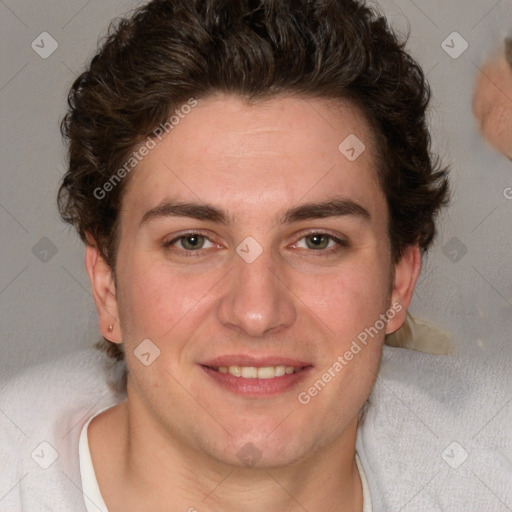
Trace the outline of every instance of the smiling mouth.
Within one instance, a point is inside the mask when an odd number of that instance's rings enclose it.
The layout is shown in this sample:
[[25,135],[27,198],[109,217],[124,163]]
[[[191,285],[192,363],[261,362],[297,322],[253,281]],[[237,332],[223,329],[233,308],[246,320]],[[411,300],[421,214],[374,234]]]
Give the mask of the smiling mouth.
[[295,373],[299,373],[307,367],[297,367],[281,365],[273,366],[254,367],[254,366],[235,366],[207,366],[207,368],[211,369],[223,374],[227,374],[244,379],[272,379],[281,377]]

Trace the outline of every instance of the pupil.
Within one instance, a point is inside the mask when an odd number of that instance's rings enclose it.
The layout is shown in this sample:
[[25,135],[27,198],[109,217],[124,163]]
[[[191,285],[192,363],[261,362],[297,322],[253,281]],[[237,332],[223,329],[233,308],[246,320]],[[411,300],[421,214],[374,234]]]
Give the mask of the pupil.
[[325,241],[326,243],[327,238],[325,235],[321,234],[314,234],[309,237],[311,245],[316,248],[325,246]]
[[200,244],[200,240],[201,236],[197,235],[188,235],[185,239],[185,245],[189,247],[190,248],[197,248]]

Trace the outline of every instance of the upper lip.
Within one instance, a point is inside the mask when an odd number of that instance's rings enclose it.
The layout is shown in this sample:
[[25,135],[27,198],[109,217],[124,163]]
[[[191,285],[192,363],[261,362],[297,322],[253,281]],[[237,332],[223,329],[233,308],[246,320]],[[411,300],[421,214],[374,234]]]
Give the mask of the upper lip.
[[308,366],[311,366],[311,363],[284,356],[273,355],[263,356],[258,356],[243,354],[233,354],[216,357],[199,364],[210,367],[227,367],[232,366],[255,367],[266,367],[282,365],[289,367],[300,368]]

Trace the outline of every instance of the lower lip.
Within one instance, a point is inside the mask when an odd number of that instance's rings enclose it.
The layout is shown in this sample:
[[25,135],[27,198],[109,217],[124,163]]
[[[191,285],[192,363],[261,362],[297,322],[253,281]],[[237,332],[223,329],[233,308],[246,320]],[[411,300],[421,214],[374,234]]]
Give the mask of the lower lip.
[[296,373],[288,374],[270,379],[264,379],[236,377],[228,373],[222,373],[206,366],[200,365],[203,371],[218,384],[224,388],[236,394],[255,398],[271,396],[283,393],[292,389],[305,379],[312,369],[312,366],[305,367],[300,371]]

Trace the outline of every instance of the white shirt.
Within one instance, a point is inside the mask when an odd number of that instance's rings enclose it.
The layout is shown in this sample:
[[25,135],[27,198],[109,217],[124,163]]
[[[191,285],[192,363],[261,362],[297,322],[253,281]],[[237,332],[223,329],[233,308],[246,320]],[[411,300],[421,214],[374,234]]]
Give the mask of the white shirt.
[[79,457],[80,471],[82,483],[83,494],[87,512],[108,512],[102,496],[99,487],[92,462],[88,440],[88,427],[93,418],[110,407],[106,407],[96,413],[88,419],[81,431],[79,443]]

